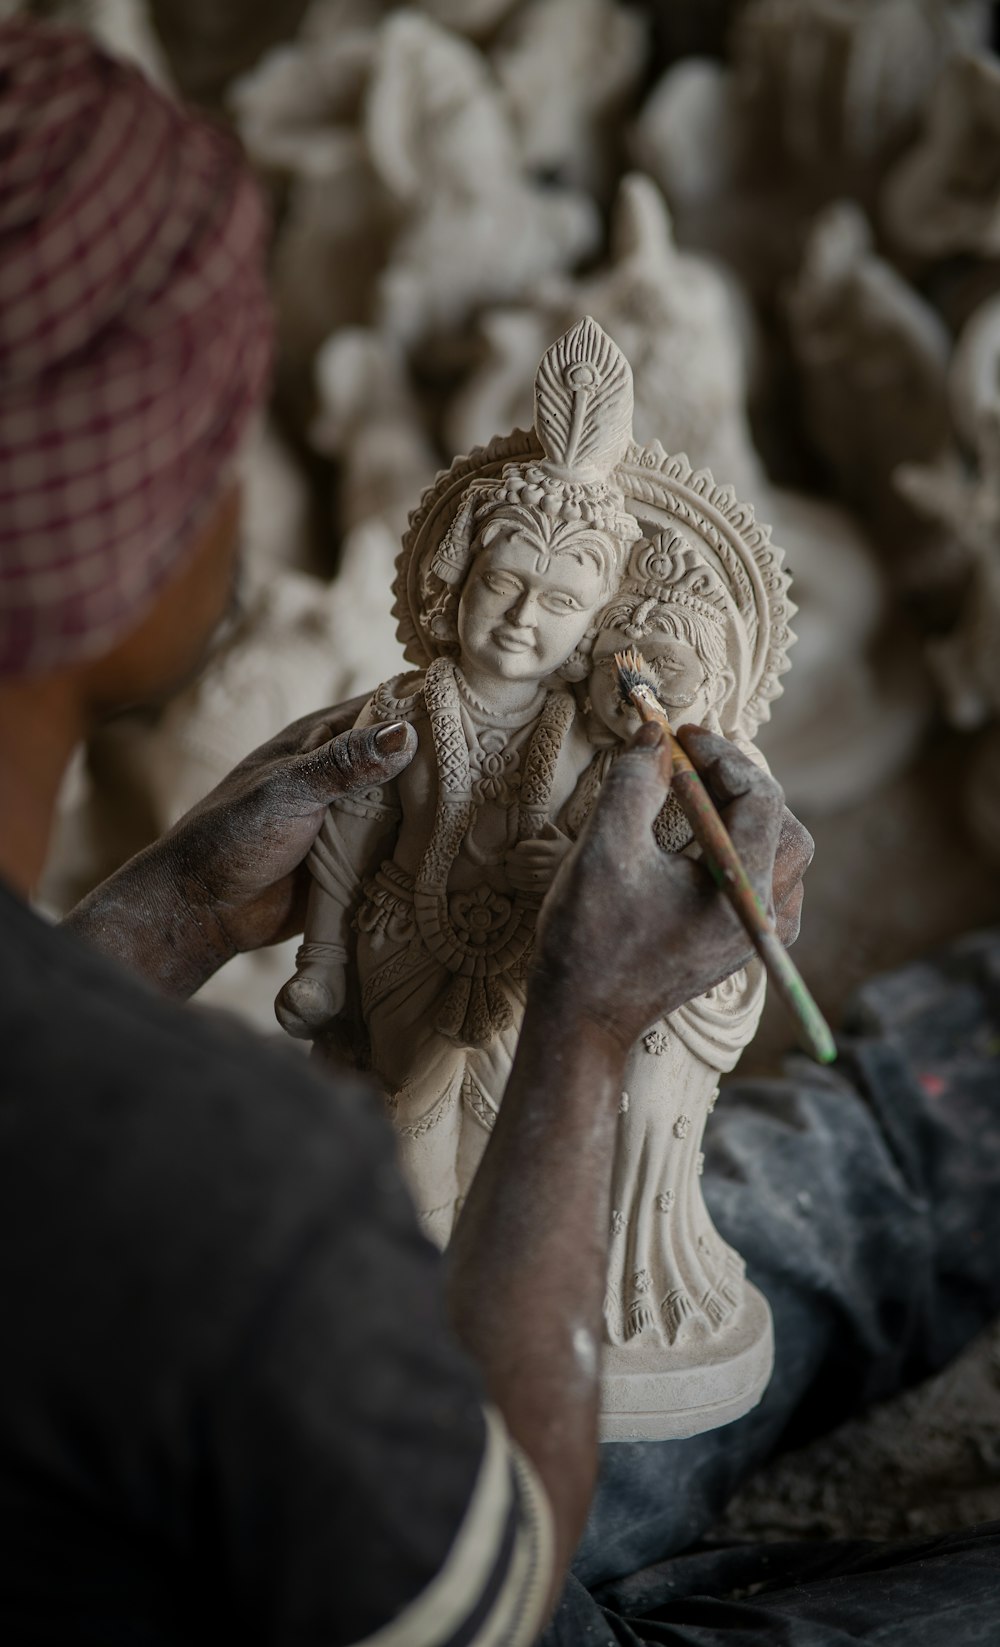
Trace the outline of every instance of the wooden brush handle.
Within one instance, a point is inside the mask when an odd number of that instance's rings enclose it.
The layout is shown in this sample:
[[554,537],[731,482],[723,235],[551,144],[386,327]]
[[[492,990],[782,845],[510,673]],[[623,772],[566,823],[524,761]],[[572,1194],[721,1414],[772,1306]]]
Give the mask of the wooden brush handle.
[[754,889],[744,866],[700,776],[679,744],[675,741],[673,789],[705,857],[707,866],[715,879],[722,886],[750,936],[755,939],[760,935],[773,934],[775,929]]
[[[802,1045],[819,1063],[830,1063],[837,1057],[833,1035],[793,961],[787,953],[766,910],[756,893],[724,824],[698,772],[674,732],[667,715],[647,680],[642,679],[629,686],[628,695],[643,721],[661,725],[669,741],[672,788],[702,850],[708,870],[729,899],[763,963],[768,976],[798,1025]],[[645,666],[639,654],[625,654],[617,658],[620,665],[641,673]]]
[[768,976],[798,1024],[803,1047],[820,1063],[830,1063],[837,1055],[832,1034],[795,964],[784,947],[767,912],[750,881],[745,868],[699,774],[671,731],[674,760],[673,788],[703,854],[709,871],[725,892],[763,962]]

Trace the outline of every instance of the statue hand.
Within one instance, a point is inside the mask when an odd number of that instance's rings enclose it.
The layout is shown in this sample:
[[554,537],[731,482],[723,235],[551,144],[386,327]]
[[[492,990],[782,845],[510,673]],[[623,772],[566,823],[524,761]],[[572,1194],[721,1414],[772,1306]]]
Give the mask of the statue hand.
[[[661,730],[646,725],[613,765],[577,847],[565,861],[541,914],[532,992],[556,1006],[597,1023],[625,1049],[658,1018],[709,989],[750,960],[753,952],[737,917],[703,865],[681,855],[661,853],[651,827],[670,785]],[[787,810],[778,784],[724,738],[687,726],[681,735],[685,747],[710,790],[760,898],[777,908],[781,935],[787,942],[797,933],[803,872],[811,856],[812,840]]]
[[520,842],[507,853],[505,861],[505,873],[512,887],[521,893],[537,895],[540,901],[555,877],[560,865],[573,846],[572,840],[551,823],[546,823],[541,836]]

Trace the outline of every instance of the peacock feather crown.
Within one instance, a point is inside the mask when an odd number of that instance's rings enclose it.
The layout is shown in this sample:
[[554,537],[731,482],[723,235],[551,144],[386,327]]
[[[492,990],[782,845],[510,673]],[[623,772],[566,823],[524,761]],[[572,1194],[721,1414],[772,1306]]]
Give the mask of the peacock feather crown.
[[650,621],[655,607],[679,606],[724,629],[726,650],[735,683],[722,724],[727,733],[750,740],[782,689],[780,677],[789,666],[791,603],[782,553],[750,508],[705,470],[694,471],[684,454],[669,456],[657,441],[644,446],[632,441],[632,371],[622,351],[594,320],[586,316],[549,347],[536,372],[534,428],[501,437],[457,460],[429,487],[410,519],[397,561],[393,609],[406,658],[419,667],[458,652],[457,621],[461,591],[487,522],[500,518],[532,530],[542,549],[555,555],[583,534],[602,546],[614,594],[601,620],[624,601],[631,623]]

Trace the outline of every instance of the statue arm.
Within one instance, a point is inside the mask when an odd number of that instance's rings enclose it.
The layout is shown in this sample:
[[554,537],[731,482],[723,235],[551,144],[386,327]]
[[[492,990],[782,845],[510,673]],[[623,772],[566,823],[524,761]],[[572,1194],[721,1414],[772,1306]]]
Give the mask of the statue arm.
[[[363,881],[395,847],[402,813],[395,781],[342,796],[329,808],[307,859],[310,883],[302,943],[297,954],[295,974],[283,987],[276,1001],[276,1014],[284,1029],[297,1038],[310,1038],[343,1011],[347,995],[347,971],[353,948],[352,923],[362,896]],[[358,718],[355,730],[362,730],[375,723],[375,699],[368,701]]]
[[385,857],[391,856],[398,835],[401,816],[395,785],[386,785],[354,799],[346,806],[332,805],[306,862],[312,879],[306,915],[301,962],[322,958],[311,953],[322,948],[330,951],[330,961],[342,967],[349,958],[351,947],[351,925],[361,897],[363,882]]

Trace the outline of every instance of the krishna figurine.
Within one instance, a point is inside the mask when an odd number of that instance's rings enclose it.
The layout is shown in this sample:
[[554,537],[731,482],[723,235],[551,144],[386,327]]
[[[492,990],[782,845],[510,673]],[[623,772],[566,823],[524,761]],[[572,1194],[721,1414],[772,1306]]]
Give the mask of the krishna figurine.
[[[787,665],[790,607],[780,554],[749,508],[684,459],[632,441],[632,373],[623,353],[589,317],[548,348],[536,373],[534,429],[499,438],[454,463],[427,491],[411,518],[398,558],[394,610],[411,673],[378,686],[357,724],[408,720],[418,736],[414,759],[392,783],[332,805],[309,859],[312,882],[303,945],[275,1007],[285,1030],[347,1055],[381,1081],[422,1228],[445,1246],[495,1123],[517,1042],[538,911],[558,867],[590,809],[610,760],[632,729],[608,702],[606,660],[615,645],[650,642],[665,700],[748,746]],[[765,986],[754,966],[651,1029],[632,1057],[656,1066],[631,1073],[618,1154],[603,1393],[605,1440],[687,1434],[737,1416],[758,1400],[770,1373],[773,1345],[769,1311],[709,1222],[695,1172],[698,1144],[717,1081],[756,1028]],[[668,800],[657,836],[665,850],[693,850]],[[701,1263],[679,1267],[674,1245],[682,1226]],[[657,1135],[655,1184],[638,1161],[651,1159],[647,1132]],[[652,1209],[657,1236],[652,1244],[640,1233]],[[693,685],[685,706],[677,698],[682,678]]]

